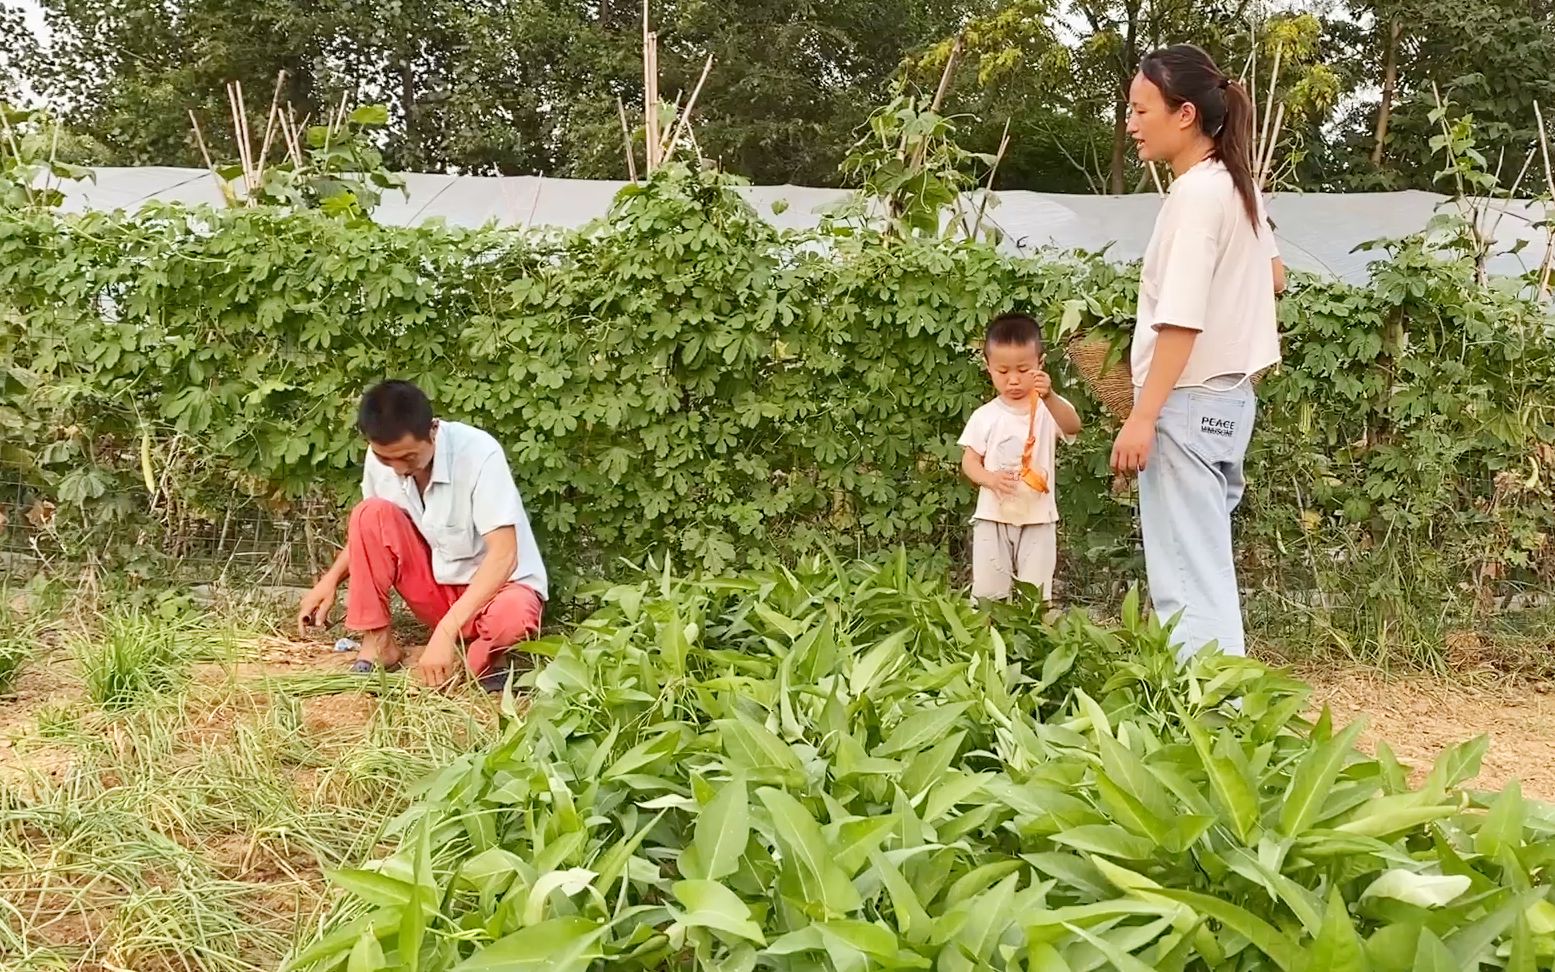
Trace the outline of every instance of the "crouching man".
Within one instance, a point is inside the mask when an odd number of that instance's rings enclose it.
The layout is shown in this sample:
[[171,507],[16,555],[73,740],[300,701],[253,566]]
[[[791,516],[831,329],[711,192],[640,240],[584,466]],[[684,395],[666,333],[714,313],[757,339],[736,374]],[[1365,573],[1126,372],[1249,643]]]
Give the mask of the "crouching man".
[[[386,381],[367,392],[360,405],[358,427],[369,444],[363,479],[363,500],[350,514],[346,549],[299,604],[298,630],[327,625],[340,583],[348,577],[345,626],[361,633],[362,647],[351,671],[361,673],[397,667],[404,658],[390,627],[390,593],[396,590],[412,613],[433,631],[415,666],[428,685],[447,685],[465,668],[490,688],[500,690],[505,674],[504,652],[538,632],[547,591],[546,571],[501,445],[490,435],[469,425],[435,419],[427,395],[408,381]],[[466,646],[462,665],[459,653],[461,641]]]

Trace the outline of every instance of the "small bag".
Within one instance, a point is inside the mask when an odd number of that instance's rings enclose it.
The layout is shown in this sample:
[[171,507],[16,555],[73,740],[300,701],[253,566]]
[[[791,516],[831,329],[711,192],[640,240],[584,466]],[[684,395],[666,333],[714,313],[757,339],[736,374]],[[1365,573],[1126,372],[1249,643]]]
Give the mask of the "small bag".
[[1028,431],[1022,454],[1020,468],[1020,478],[1037,493],[1042,494],[1049,492],[1049,486],[1045,473],[1031,465],[1035,442],[1035,425],[1040,398],[1033,393],[1029,410]]

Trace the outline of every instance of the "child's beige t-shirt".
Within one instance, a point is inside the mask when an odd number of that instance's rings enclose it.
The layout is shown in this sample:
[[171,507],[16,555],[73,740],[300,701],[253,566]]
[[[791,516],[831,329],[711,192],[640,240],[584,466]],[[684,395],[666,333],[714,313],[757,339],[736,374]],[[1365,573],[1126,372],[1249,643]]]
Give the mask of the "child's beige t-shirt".
[[[1038,400],[1032,466],[1046,477],[1049,488],[1046,493],[1039,493],[1024,482],[1019,483],[1014,496],[1006,499],[989,489],[981,487],[973,519],[1019,525],[1057,523],[1055,457],[1057,440],[1062,437],[1067,443],[1073,439],[1061,434],[1056,422],[1044,404]],[[957,443],[983,456],[984,467],[992,471],[1019,470],[1028,432],[1029,406],[1026,402],[1011,404],[997,398],[976,409]]]

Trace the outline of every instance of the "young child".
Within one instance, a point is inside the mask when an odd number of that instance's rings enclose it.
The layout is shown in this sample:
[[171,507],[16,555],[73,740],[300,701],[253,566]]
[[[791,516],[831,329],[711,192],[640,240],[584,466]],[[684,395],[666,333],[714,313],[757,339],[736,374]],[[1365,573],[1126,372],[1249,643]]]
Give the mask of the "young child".
[[964,449],[962,469],[968,479],[981,488],[973,520],[973,597],[977,599],[1008,599],[1015,579],[1040,587],[1045,598],[1050,596],[1056,558],[1055,448],[1058,437],[1071,442],[1082,426],[1071,403],[1053,393],[1051,379],[1044,369],[1044,348],[1040,327],[1029,315],[1008,312],[994,319],[988,327],[984,348],[986,366],[998,396],[975,411],[958,442]]

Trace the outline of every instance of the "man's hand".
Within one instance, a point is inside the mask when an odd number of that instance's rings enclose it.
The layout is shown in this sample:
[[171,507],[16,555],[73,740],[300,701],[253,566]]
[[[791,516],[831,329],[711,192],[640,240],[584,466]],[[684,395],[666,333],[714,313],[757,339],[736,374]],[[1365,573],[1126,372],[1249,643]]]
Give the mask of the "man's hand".
[[1045,370],[1041,370],[1035,375],[1033,391],[1040,399],[1045,400],[1052,394],[1053,388],[1051,377]]
[[1115,473],[1130,475],[1145,469],[1154,445],[1156,434],[1153,421],[1145,420],[1136,411],[1124,424],[1115,442],[1111,456],[1111,468]]
[[309,628],[325,628],[329,623],[329,616],[335,604],[337,592],[337,585],[325,580],[317,584],[305,594],[301,600],[297,617],[299,636],[307,638]]
[[457,633],[440,624],[435,628],[429,641],[417,663],[418,673],[425,684],[434,688],[441,688],[452,682],[458,671],[460,664],[458,654]]

